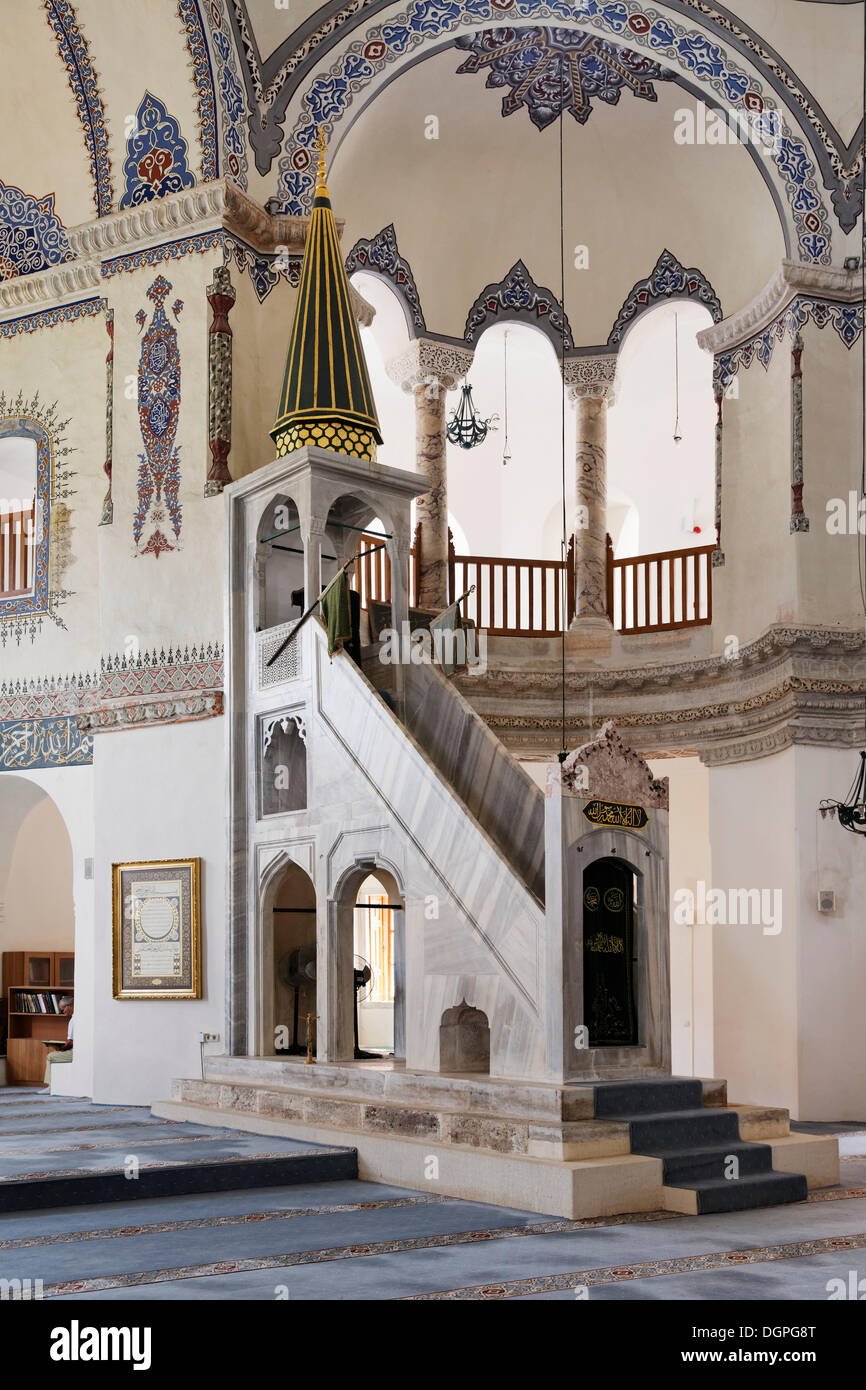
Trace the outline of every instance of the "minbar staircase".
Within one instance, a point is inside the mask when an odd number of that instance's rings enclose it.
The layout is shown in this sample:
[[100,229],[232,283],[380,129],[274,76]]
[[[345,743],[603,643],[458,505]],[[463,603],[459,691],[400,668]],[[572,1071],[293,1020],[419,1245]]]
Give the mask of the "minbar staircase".
[[[701,1080],[672,1079],[658,1081],[599,1083],[595,1085],[595,1117],[627,1122],[631,1153],[661,1159],[665,1189],[683,1189],[682,1210],[702,1214],[733,1211],[806,1200],[808,1179],[802,1174],[773,1171],[773,1151],[769,1145],[741,1139],[737,1111],[704,1107]],[[669,1193],[667,1206],[678,1208],[674,1193]]]
[[435,1189],[442,1193],[575,1219],[626,1212],[666,1210],[690,1215],[729,1211],[803,1200],[807,1189],[833,1186],[839,1182],[838,1146],[834,1137],[790,1133],[788,1111],[777,1107],[729,1106],[724,1081],[674,1078],[589,1084],[511,1081],[487,1076],[414,1072],[394,1063],[319,1063],[311,1068],[292,1058],[206,1057],[203,1079],[177,1079],[171,1100],[154,1103],[154,1115],[356,1150],[359,1177],[430,1191],[429,1159],[436,1157]]

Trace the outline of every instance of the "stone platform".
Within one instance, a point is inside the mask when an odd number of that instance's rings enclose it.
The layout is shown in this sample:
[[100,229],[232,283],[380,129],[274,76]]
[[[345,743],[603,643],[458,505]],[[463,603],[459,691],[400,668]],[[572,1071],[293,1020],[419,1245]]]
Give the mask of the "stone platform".
[[[790,1134],[788,1112],[774,1107],[728,1106],[724,1081],[687,1082],[703,1103],[688,1112],[696,1123],[720,1132],[712,1154],[696,1129],[685,1149],[662,1131],[659,1152],[636,1152],[632,1128],[643,1116],[602,1114],[612,1085],[513,1082],[488,1077],[410,1072],[390,1061],[306,1066],[297,1059],[216,1057],[205,1060],[205,1080],[176,1080],[171,1101],[155,1103],[152,1114],[258,1133],[350,1146],[357,1151],[359,1177],[573,1218],[665,1209],[687,1212],[701,1211],[699,1169],[710,1182],[724,1175],[706,1167],[733,1146],[766,1146],[766,1173],[801,1173],[810,1188],[838,1183],[838,1151],[833,1137]],[[782,1195],[769,1196],[765,1184],[745,1206],[799,1199],[798,1184],[769,1183]],[[673,1186],[665,1177],[673,1169],[693,1186]],[[670,1093],[661,1090],[653,1104],[664,1112]],[[671,1078],[673,1089],[685,1083]]]

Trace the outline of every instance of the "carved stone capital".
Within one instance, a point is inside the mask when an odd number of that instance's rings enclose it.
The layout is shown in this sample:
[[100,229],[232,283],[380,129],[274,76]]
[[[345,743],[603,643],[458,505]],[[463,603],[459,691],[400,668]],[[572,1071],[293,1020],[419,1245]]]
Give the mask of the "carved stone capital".
[[351,305],[357,321],[363,327],[371,327],[377,311],[361,294],[353,284],[349,281],[349,293]]
[[860,272],[831,267],[810,265],[784,259],[767,284],[751,302],[738,311],[698,333],[696,339],[700,347],[715,354],[730,350],[765,330],[798,295],[814,296],[843,303],[858,302],[862,294]]
[[616,387],[617,353],[567,358],[563,365],[563,378],[569,394],[569,399],[575,402],[582,398],[591,398],[605,400],[610,406],[615,403]]
[[473,361],[474,351],[451,344],[424,338],[419,338],[412,341],[406,350],[387,364],[388,375],[407,392],[434,383],[444,390],[452,389],[468,371]]

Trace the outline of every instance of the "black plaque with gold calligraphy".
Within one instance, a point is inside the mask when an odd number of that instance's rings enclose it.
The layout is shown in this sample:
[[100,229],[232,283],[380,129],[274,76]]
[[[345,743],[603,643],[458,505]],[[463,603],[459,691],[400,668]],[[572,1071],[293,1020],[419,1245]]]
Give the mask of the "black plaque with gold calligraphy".
[[584,1015],[589,1031],[589,1046],[625,1046],[638,1044],[637,1015],[634,999],[634,956],[635,874],[628,866],[613,858],[602,858],[588,865],[583,874],[583,921]]
[[648,824],[649,818],[643,806],[621,803],[617,803],[594,799],[583,806],[583,815],[591,823],[604,826],[642,829]]

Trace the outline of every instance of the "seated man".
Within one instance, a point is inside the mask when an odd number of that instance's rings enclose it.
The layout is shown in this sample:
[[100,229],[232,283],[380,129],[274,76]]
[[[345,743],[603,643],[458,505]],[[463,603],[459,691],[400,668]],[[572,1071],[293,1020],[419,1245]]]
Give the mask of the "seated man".
[[61,1014],[68,1018],[67,1041],[61,1044],[54,1050],[47,1053],[45,1065],[44,1083],[50,1086],[51,1064],[70,1062],[73,1060],[73,1038],[74,1020],[73,1015],[74,1001],[71,996],[66,995],[61,997],[59,1003]]

